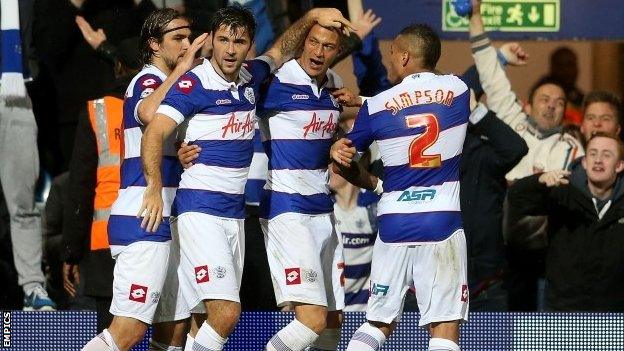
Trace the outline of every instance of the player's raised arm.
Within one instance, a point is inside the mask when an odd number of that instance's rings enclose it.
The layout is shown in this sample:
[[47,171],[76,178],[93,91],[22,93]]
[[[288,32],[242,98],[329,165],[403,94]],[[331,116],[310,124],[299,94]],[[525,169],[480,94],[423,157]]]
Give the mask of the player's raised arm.
[[168,75],[166,80],[152,93],[142,100],[137,107],[137,114],[142,123],[146,124],[150,123],[162,101],[169,90],[183,74],[192,69],[195,64],[195,56],[198,50],[202,48],[209,34],[205,33],[196,38],[188,48],[183,57],[177,64],[174,70]]
[[332,8],[316,8],[309,11],[301,18],[293,24],[285,31],[264,55],[271,57],[274,62],[276,67],[280,67],[284,63],[294,57],[302,45],[310,29],[317,23],[323,27],[340,29],[347,34],[352,30],[355,30],[353,24],[343,17],[339,10]]
[[162,220],[163,208],[164,206],[162,196],[162,178],[161,169],[163,149],[163,144],[166,139],[175,129],[177,125],[175,120],[163,114],[157,113],[145,130],[141,143],[141,156],[145,178],[147,183],[146,190],[144,194],[143,202],[137,215],[145,217],[140,226],[150,232],[155,232]]

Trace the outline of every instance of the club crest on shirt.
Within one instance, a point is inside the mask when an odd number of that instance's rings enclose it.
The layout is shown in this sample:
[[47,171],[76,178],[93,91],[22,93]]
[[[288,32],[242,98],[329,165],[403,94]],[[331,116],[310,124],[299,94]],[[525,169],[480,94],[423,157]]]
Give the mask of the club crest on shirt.
[[246,87],[244,93],[245,98],[252,104],[255,104],[255,95],[252,87]]

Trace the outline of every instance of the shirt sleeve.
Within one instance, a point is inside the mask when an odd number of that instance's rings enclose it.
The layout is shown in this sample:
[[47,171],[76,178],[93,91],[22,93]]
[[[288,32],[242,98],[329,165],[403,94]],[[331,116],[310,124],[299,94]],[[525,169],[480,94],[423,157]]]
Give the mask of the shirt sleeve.
[[175,121],[179,126],[185,119],[190,117],[197,113],[201,110],[202,94],[202,88],[199,79],[191,73],[187,73],[179,78],[175,84],[167,93],[161,104],[158,108],[156,112],[167,116]]
[[371,131],[370,124],[370,117],[368,111],[368,104],[369,103],[365,102],[359,111],[356,117],[353,128],[346,136],[350,140],[352,141],[358,152],[363,152],[367,150],[372,142],[373,138]]
[[144,125],[143,124],[138,115],[138,107],[144,98],[145,98],[155,91],[162,83],[162,80],[157,76],[153,74],[146,74],[136,80],[132,89],[128,92],[125,104],[131,103],[132,105],[133,117],[140,125]]

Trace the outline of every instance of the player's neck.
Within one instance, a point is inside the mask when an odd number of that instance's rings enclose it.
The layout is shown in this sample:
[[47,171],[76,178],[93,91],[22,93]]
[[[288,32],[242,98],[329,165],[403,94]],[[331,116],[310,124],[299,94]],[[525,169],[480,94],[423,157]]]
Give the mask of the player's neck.
[[404,74],[400,77],[400,81],[401,81],[407,77],[414,74],[422,73],[433,72],[429,69],[428,69],[420,67],[416,67],[412,68],[405,70]]
[[161,59],[156,57],[152,61],[152,65],[154,65],[156,67],[167,76],[169,76],[172,72],[172,71],[164,61],[164,60]]
[[239,72],[238,70],[235,72],[231,74],[227,74],[223,73],[221,69],[213,56],[213,57],[210,58],[210,62],[213,68],[218,75],[228,82],[235,82],[238,80]]
[[336,203],[341,209],[346,210],[350,210],[354,208],[357,204],[357,200],[360,189],[357,187],[349,183],[348,183],[343,186],[335,190],[335,197]]

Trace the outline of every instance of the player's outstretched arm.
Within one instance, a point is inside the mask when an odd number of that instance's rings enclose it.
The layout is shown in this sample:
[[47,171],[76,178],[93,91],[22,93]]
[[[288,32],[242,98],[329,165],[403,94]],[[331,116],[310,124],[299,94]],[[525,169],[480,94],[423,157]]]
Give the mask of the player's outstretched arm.
[[175,129],[177,125],[175,121],[165,115],[158,113],[147,127],[142,138],[141,145],[141,156],[144,174],[147,184],[143,199],[143,202],[136,217],[144,217],[141,226],[148,232],[155,232],[162,220],[164,204],[162,197],[162,179],[161,168],[163,149],[163,143],[167,138]]
[[162,101],[170,89],[177,81],[181,76],[194,67],[195,63],[195,56],[197,51],[201,49],[205,42],[209,34],[205,33],[196,38],[187,50],[184,56],[178,63],[175,68],[167,78],[153,93],[149,95],[140,102],[137,108],[137,114],[142,123],[146,125],[150,123]]
[[337,28],[341,30],[346,34],[355,29],[354,25],[343,17],[339,10],[332,8],[316,8],[309,11],[301,18],[293,24],[285,31],[265,54],[273,59],[276,67],[280,67],[284,63],[293,58],[301,47],[310,29],[316,24],[329,28]]

